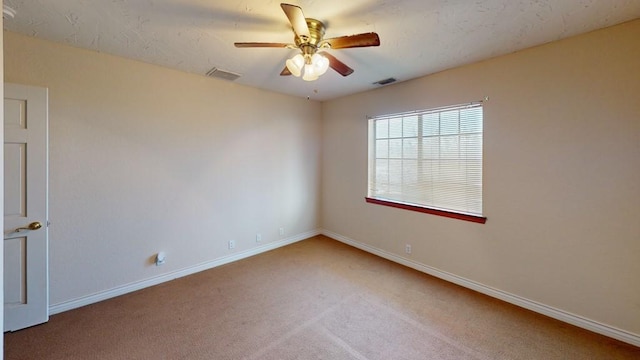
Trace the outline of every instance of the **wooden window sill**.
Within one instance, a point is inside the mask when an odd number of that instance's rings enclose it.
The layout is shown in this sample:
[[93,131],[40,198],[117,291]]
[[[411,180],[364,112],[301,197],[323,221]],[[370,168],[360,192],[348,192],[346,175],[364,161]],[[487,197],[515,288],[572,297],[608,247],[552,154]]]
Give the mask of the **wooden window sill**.
[[366,202],[369,203],[386,206],[407,210],[425,213],[450,218],[467,221],[484,224],[488,218],[481,216],[473,215],[442,210],[420,206],[407,204],[374,198],[366,197]]

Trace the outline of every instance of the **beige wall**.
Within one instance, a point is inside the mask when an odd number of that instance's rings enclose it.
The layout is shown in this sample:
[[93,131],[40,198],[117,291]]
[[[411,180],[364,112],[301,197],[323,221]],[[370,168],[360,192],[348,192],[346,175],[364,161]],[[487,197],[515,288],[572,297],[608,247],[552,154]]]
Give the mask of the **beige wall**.
[[[5,32],[6,81],[49,88],[50,154],[50,304],[56,305],[235,254],[319,229],[320,103],[243,87],[229,82],[185,73]],[[152,256],[159,251],[167,252],[167,263],[159,268],[151,264]],[[237,240],[237,249],[231,252],[227,247],[228,240]],[[256,244],[256,233],[262,233],[263,243]],[[285,227],[285,236],[279,236],[278,227]]]
[[[640,20],[629,23],[369,92],[323,103],[322,222],[324,229],[360,244],[403,257],[405,243],[413,246],[411,260],[496,289],[638,335],[640,329],[640,64]],[[490,98],[484,109],[484,211],[489,221],[483,225],[365,203],[367,179],[367,116],[428,108],[480,100],[486,96]]]

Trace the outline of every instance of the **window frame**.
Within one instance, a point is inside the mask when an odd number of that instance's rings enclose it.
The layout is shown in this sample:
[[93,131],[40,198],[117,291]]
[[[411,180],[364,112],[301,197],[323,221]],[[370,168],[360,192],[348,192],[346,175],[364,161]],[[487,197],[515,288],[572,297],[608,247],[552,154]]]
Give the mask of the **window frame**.
[[[367,194],[364,200],[368,203],[386,206],[467,221],[484,224],[487,219],[483,212],[483,163],[484,153],[483,148],[484,126],[484,111],[483,100],[469,103],[422,110],[368,117],[368,171]],[[403,123],[400,127],[404,129],[405,118],[417,117],[418,134],[415,136],[418,142],[418,149],[423,149],[424,139],[427,139],[433,135],[428,135],[422,130],[426,123],[426,116],[436,113],[440,114],[453,110],[458,111],[458,128],[455,134],[441,133],[442,119],[438,114],[438,132],[437,137],[441,139],[447,136],[455,135],[459,141],[461,135],[467,135],[471,134],[480,135],[480,197],[480,213],[470,213],[460,209],[438,208],[435,204],[406,202],[399,199],[386,198],[382,196],[372,196],[372,184],[375,179],[377,170],[376,161],[382,159],[398,159],[403,162],[414,159],[410,156],[405,157],[404,153],[398,158],[390,156],[391,148],[387,147],[388,156],[377,158],[376,151],[378,141],[391,141],[397,137],[390,135],[391,128],[386,129],[387,134],[381,138],[377,137],[375,122],[382,120],[392,120],[402,119]],[[481,111],[481,126],[480,131],[470,132],[462,132],[460,121],[460,112],[466,109],[479,107]],[[421,167],[422,162],[427,160],[423,151],[419,150],[416,160],[416,174]],[[413,136],[405,136],[404,130],[399,139],[403,140],[401,148],[404,149],[404,140],[413,138]],[[438,155],[438,164],[445,160]],[[400,187],[405,186],[404,179],[400,181]],[[402,198],[404,193],[402,189],[398,197]],[[469,181],[465,181],[466,186],[470,186]],[[399,176],[404,176],[401,169]],[[470,160],[466,156],[463,160]],[[462,161],[459,157],[456,161]],[[386,165],[388,170],[390,165]],[[417,175],[417,179],[422,175]],[[390,182],[387,186],[392,186]],[[421,182],[422,180],[414,180]]]

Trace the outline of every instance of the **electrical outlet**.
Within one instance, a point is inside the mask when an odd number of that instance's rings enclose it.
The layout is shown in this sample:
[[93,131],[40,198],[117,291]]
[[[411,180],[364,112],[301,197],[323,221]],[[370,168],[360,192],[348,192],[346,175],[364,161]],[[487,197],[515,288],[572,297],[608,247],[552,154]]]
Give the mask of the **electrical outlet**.
[[281,227],[279,229],[279,234],[280,236],[284,236],[284,229],[285,228]]
[[406,244],[405,247],[405,253],[407,254],[411,254],[412,252],[412,246],[410,244]]
[[259,233],[257,234],[256,235],[256,242],[259,243],[262,241],[262,237],[260,233]]
[[234,240],[230,240],[228,243],[229,250],[230,249],[234,249],[236,245],[236,241]]

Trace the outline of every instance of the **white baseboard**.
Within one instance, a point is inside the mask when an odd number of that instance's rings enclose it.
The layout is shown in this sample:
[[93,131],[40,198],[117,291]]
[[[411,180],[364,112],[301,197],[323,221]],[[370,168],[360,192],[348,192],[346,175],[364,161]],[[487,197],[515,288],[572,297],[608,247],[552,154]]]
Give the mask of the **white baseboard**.
[[524,308],[550,317],[565,322],[636,346],[640,346],[640,335],[632,333],[592,320],[534,301],[490,287],[474,281],[437,269],[362,243],[336,233],[324,229],[320,232],[326,236],[362,250],[444,280]]
[[269,243],[244,251],[236,253],[192,266],[143,280],[134,282],[114,288],[78,298],[56,304],[50,305],[49,312],[51,315],[88,305],[118,296],[162,283],[168,281],[203,271],[246,258],[294,243],[321,234],[320,230],[314,230],[303,233],[274,242]]

